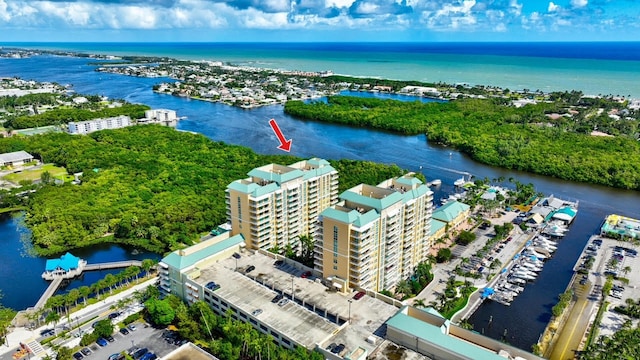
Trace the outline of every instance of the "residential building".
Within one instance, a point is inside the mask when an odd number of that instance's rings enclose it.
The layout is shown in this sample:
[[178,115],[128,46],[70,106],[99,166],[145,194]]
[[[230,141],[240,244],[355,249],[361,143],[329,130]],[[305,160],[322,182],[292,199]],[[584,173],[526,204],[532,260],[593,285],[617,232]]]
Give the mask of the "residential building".
[[[270,336],[278,345],[291,349],[300,346],[310,350],[324,350],[325,358],[333,360],[348,358],[355,360],[364,360],[384,340],[377,331],[387,319],[396,313],[401,303],[388,298],[381,300],[372,291],[357,300],[352,300],[355,293],[345,294],[327,290],[327,286],[318,281],[315,274],[303,277],[307,270],[303,265],[261,249],[253,250],[241,247],[234,256],[232,248],[219,246],[220,252],[215,251],[215,245],[197,251],[198,244],[184,250],[190,256],[198,256],[195,265],[182,266],[182,276],[171,276],[179,281],[172,292],[190,304],[201,299],[218,315],[248,323],[261,333]],[[176,268],[175,262],[190,264],[193,259],[171,255],[160,262],[161,272]],[[339,356],[324,349],[333,342],[344,344],[344,349]],[[186,289],[181,294],[177,289]],[[167,281],[161,278],[161,285]]]
[[25,151],[19,151],[15,152],[7,153],[0,154],[0,166],[19,166],[29,162],[33,161],[34,157],[30,154]]
[[393,289],[400,280],[409,278],[418,264],[427,259],[430,247],[430,221],[432,209],[433,195],[429,188],[412,174],[408,174],[401,177],[388,180],[376,186],[361,184],[340,194],[340,202],[322,212],[318,220],[318,226],[315,236],[315,267],[325,279],[330,279],[334,285],[344,291],[348,288],[358,288],[379,291],[385,289]]
[[432,308],[421,309],[405,306],[386,322],[386,338],[391,342],[422,354],[431,359],[466,360],[501,360],[508,359],[531,360],[543,360],[540,357],[497,340],[492,339],[473,331],[467,330],[453,324]]
[[146,110],[144,119],[138,119],[137,122],[139,124],[158,124],[171,127],[176,127],[178,119],[176,111],[172,110],[162,109],[154,109],[150,110]]
[[116,117],[104,118],[90,120],[86,121],[76,122],[68,122],[68,132],[71,134],[86,134],[101,130],[110,129],[115,129],[127,127],[132,125],[130,117],[125,115],[121,115]]
[[172,252],[161,260],[158,265],[159,273],[159,288],[162,293],[167,294],[173,294],[189,302],[195,302],[201,299],[197,290],[193,285],[187,284],[187,279],[198,277],[202,269],[207,267],[221,259],[229,257],[235,252],[239,252],[244,246],[244,238],[240,235],[231,236],[231,233],[226,229],[219,228],[215,232],[216,235],[204,240],[197,244],[188,248]]
[[275,164],[269,164],[252,170],[248,173],[249,178],[235,181],[228,185],[226,192],[227,217],[231,225],[233,234],[242,234],[248,247],[254,249],[269,249],[275,247],[283,249],[288,243],[297,248],[299,235],[312,235],[317,218],[321,211],[336,203],[338,190],[338,173],[326,160],[313,158],[286,166]]
[[446,225],[448,230],[453,230],[458,228],[470,215],[470,206],[466,204],[456,201],[450,201],[444,205],[434,211],[432,217],[437,220],[444,222]]

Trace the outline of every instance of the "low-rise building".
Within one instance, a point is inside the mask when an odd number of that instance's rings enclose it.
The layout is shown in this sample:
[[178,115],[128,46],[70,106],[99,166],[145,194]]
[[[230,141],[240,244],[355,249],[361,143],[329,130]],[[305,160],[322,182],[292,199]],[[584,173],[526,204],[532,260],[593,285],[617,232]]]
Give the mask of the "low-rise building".
[[422,354],[431,359],[464,360],[503,360],[507,359],[522,360],[543,360],[540,357],[502,342],[490,338],[473,331],[467,330],[453,324],[431,308],[421,309],[405,306],[386,322],[387,329],[386,338],[395,343]]
[[34,157],[26,151],[18,151],[16,152],[6,153],[0,154],[0,166],[19,166],[29,162],[33,161]]
[[466,204],[456,201],[450,201],[433,212],[432,218],[443,222],[448,225],[448,229],[451,230],[457,229],[470,215],[470,206]]
[[97,131],[108,129],[115,129],[127,127],[132,125],[130,117],[123,115],[114,117],[95,119],[86,121],[76,122],[68,122],[68,132],[71,134],[86,134],[91,133]]

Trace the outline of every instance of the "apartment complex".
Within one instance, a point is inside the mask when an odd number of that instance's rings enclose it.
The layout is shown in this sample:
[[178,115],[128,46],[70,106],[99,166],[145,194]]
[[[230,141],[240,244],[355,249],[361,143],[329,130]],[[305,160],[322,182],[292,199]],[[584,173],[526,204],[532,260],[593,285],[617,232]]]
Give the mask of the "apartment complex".
[[318,225],[315,235],[315,268],[321,272],[324,278],[331,279],[334,286],[343,289],[350,288],[361,288],[377,291],[394,288],[399,281],[410,277],[418,263],[426,260],[430,246],[430,220],[432,212],[433,194],[428,187],[410,173],[401,177],[388,180],[376,186],[361,184],[346,191],[340,195],[340,202],[323,211],[318,220]]
[[282,249],[289,243],[294,247],[298,245],[298,237],[304,235],[313,235],[316,221],[322,211],[337,202],[338,186],[338,173],[326,160],[313,158],[286,166],[275,164],[270,164],[251,170],[248,178],[235,181],[228,185],[226,192],[226,201],[227,217],[231,225],[233,234],[243,234],[248,247],[254,249],[269,249],[275,247]]
[[122,115],[117,117],[103,118],[78,122],[68,122],[68,132],[71,134],[86,134],[101,130],[108,129],[115,129],[127,127],[133,125],[129,116]]

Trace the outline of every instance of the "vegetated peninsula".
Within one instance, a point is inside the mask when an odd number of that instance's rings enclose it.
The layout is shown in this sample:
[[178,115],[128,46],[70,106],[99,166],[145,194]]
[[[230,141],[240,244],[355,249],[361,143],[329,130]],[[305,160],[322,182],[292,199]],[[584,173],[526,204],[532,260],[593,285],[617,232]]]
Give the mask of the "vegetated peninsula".
[[[55,133],[26,137],[15,137],[0,139],[0,153],[23,150],[66,168],[69,173],[83,172],[81,185],[66,184],[45,183],[26,199],[26,223],[32,232],[34,251],[44,255],[57,254],[70,249],[106,242],[126,243],[161,253],[188,245],[215,226],[226,221],[225,190],[228,184],[235,180],[245,178],[251,169],[269,163],[290,163],[300,159],[289,156],[260,155],[247,148],[212,141],[204,136],[155,125],[146,125],[113,130],[105,130],[84,136]],[[361,183],[376,183],[403,173],[399,167],[360,161],[341,160],[330,162],[341,174],[340,192]],[[0,207],[12,197],[4,192],[0,198]]]
[[640,144],[638,140],[638,120],[640,113],[636,107],[627,107],[628,103],[612,97],[585,97],[579,92],[559,92],[549,94],[549,99],[542,101],[531,101],[522,107],[505,97],[464,99],[441,103],[408,102],[341,96],[330,96],[327,102],[313,102],[289,101],[285,106],[285,112],[298,118],[382,129],[407,134],[426,133],[429,141],[455,147],[480,162],[496,166],[530,172],[568,180],[598,184],[627,189],[640,190]]

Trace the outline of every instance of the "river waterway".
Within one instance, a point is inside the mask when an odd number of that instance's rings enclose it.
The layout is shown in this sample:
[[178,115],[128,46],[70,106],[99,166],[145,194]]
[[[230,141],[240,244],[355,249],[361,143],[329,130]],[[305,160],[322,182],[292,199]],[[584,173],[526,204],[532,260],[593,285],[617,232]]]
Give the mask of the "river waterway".
[[[414,171],[422,171],[428,179],[442,179],[443,184],[435,196],[453,190],[453,182],[467,172],[479,178],[513,177],[524,183],[534,182],[536,190],[580,203],[578,216],[569,233],[560,244],[556,254],[547,264],[535,283],[528,285],[525,291],[508,308],[488,301],[470,318],[476,330],[498,339],[502,338],[506,330],[506,340],[516,346],[527,349],[537,341],[551,315],[551,307],[556,303],[558,294],[564,291],[571,276],[571,269],[589,235],[595,231],[607,214],[616,213],[640,218],[640,192],[621,190],[570,182],[482,165],[451,149],[429,144],[425,135],[405,136],[384,132],[310,121],[300,121],[287,116],[279,105],[246,110],[215,103],[205,102],[152,93],[151,86],[166,79],[146,79],[94,72],[92,67],[85,65],[86,60],[66,57],[43,56],[26,59],[0,59],[0,76],[18,76],[22,78],[71,84],[78,93],[103,95],[149,105],[154,108],[167,108],[176,110],[179,116],[186,116],[177,129],[201,133],[214,140],[251,147],[255,152],[272,154],[283,153],[275,148],[278,143],[268,124],[269,119],[276,118],[286,137],[293,139],[292,155],[303,157],[319,156],[328,159],[348,158],[393,164]],[[4,304],[12,306],[7,300],[32,287],[23,281],[16,283],[22,274],[14,274],[12,279],[1,278],[0,286],[5,294]],[[20,248],[4,248],[0,253],[0,263],[9,264],[12,258],[19,260]],[[12,230],[4,222],[0,230],[3,241]],[[34,262],[27,267],[38,269],[38,277],[45,260],[39,259],[39,265]],[[37,289],[29,290],[35,294],[43,290],[46,283],[35,282]],[[12,305],[18,308],[35,303],[36,295],[33,301],[23,303],[16,301]],[[23,268],[19,261],[11,269]],[[488,320],[492,315],[491,327]]]

